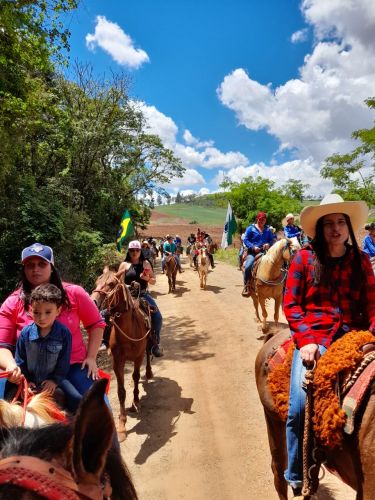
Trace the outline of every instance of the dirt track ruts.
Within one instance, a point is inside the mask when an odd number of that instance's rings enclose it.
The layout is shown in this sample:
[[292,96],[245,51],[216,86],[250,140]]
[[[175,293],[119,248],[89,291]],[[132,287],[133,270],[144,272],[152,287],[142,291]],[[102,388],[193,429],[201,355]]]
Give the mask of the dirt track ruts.
[[[139,415],[129,414],[127,423],[128,437],[121,447],[124,458],[132,473],[140,500],[208,499],[223,500],[276,499],[270,468],[270,458],[262,409],[258,399],[254,377],[254,361],[263,339],[260,327],[255,323],[251,301],[241,297],[241,273],[234,268],[219,262],[215,270],[209,273],[207,290],[201,292],[195,271],[189,269],[185,259],[185,273],[178,275],[176,292],[168,295],[167,278],[158,272],[156,285],[151,288],[165,320],[161,337],[166,356],[153,360],[154,380],[145,382],[143,368],[141,388],[141,411]],[[356,498],[354,492],[327,473],[327,478],[322,483],[319,498],[349,500]],[[131,366],[126,367],[127,407],[132,403]],[[118,413],[116,383],[112,376],[110,398],[116,418]],[[280,328],[288,328],[284,319]]]

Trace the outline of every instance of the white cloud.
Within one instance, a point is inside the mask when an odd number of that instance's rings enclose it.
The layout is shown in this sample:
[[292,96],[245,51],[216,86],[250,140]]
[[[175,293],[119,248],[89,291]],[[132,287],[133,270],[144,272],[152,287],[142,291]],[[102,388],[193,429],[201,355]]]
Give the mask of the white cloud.
[[374,94],[375,82],[375,60],[373,56],[375,45],[375,1],[368,0],[304,0],[301,5],[306,21],[313,27],[316,38],[316,43],[311,53],[306,56],[298,78],[290,80],[275,88],[270,84],[263,84],[254,80],[244,69],[238,68],[225,76],[217,91],[219,98],[224,105],[234,111],[239,123],[252,130],[265,130],[280,141],[280,151],[288,149],[301,161],[311,160],[316,167],[316,174],[320,164],[328,155],[338,152],[343,153],[353,148],[354,144],[350,136],[353,130],[372,126],[373,114],[362,101]]
[[172,179],[170,183],[166,187],[173,189],[175,188],[179,188],[191,186],[195,186],[204,185],[205,181],[202,175],[197,171],[193,169],[186,169],[182,178],[176,178]]
[[295,32],[291,35],[291,42],[294,43],[299,43],[304,42],[307,40],[308,36],[308,28],[304,28]]
[[263,163],[258,163],[250,165],[246,167],[239,167],[231,169],[227,171],[219,170],[215,180],[218,186],[223,181],[224,177],[228,178],[234,182],[240,182],[246,177],[255,177],[259,176],[274,181],[276,186],[280,186],[286,183],[291,178],[303,181],[304,184],[310,184],[305,193],[317,196],[329,192],[332,188],[331,182],[323,179],[319,176],[319,165],[311,157],[304,160],[295,160],[273,165],[267,165]]
[[179,142],[177,138],[179,130],[173,119],[165,115],[153,106],[149,106],[142,102],[137,102],[133,105],[141,110],[146,120],[147,129],[150,133],[158,135],[165,146],[173,150],[176,155],[182,160],[183,165],[189,169],[200,167],[207,169],[214,169],[218,168],[229,169],[241,165],[245,166],[249,164],[247,157],[239,152],[223,152],[216,148],[212,140],[202,141],[193,136],[189,130],[185,129],[183,133],[183,138],[184,142]]
[[134,44],[130,36],[125,33],[121,27],[117,24],[107,20],[105,16],[97,16],[95,30],[94,34],[86,34],[86,44],[89,49],[94,50],[98,45],[106,52],[119,64],[131,68],[138,68],[144,63],[149,61],[149,56],[143,49],[135,48]]

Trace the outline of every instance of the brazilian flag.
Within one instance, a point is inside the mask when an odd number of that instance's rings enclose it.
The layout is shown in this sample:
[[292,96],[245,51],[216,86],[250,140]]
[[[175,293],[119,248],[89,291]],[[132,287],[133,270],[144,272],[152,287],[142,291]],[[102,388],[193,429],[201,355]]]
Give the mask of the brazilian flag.
[[116,238],[118,252],[119,251],[121,251],[121,248],[126,239],[134,233],[134,230],[129,211],[126,209],[122,217],[119,230],[117,234],[117,240]]

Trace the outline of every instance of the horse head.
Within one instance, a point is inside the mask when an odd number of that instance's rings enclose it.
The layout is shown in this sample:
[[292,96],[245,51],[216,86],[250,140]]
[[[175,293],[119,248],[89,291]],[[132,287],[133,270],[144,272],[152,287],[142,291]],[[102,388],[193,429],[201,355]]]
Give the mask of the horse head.
[[298,238],[294,237],[292,238],[285,238],[281,240],[279,240],[283,242],[283,247],[282,256],[285,262],[289,262],[293,257],[297,251],[301,249],[301,246],[298,240]]
[[19,427],[9,429],[3,428],[0,434],[0,499],[45,498],[64,498],[72,500],[86,499],[101,500],[105,498],[136,499],[137,495],[128,472],[123,462],[118,448],[112,446],[113,434],[115,429],[112,415],[104,400],[106,381],[101,380],[96,382],[82,400],[73,424],[54,424],[35,429]]

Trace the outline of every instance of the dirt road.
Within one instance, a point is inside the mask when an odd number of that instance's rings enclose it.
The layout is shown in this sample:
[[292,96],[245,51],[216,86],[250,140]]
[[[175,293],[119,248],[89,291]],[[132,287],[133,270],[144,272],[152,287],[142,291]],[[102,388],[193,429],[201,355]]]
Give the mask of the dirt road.
[[[162,337],[165,357],[153,360],[154,380],[141,382],[141,415],[128,414],[128,438],[121,446],[124,458],[132,473],[141,500],[173,500],[177,499],[200,500],[212,499],[223,500],[276,499],[270,472],[270,459],[262,410],[257,395],[254,377],[254,360],[262,342],[262,334],[255,320],[250,300],[241,297],[241,274],[234,268],[221,263],[209,274],[206,292],[200,290],[196,273],[185,264],[185,273],[178,275],[177,292],[168,295],[167,278],[159,273],[153,291],[164,317]],[[319,498],[349,500],[356,498],[354,493],[329,475],[330,481],[324,480]],[[127,369],[127,407],[132,403],[130,365]],[[117,415],[116,383],[112,381],[110,398]],[[287,328],[285,321],[281,328]]]

